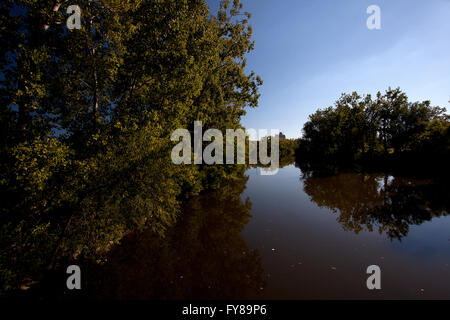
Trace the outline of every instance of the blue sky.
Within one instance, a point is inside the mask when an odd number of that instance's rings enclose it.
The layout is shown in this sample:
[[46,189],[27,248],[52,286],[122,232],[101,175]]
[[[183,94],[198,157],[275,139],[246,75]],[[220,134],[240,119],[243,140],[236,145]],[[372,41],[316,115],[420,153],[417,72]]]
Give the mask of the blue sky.
[[[259,108],[249,110],[242,122],[246,128],[279,129],[290,138],[300,137],[303,124],[316,109],[330,106],[343,92],[374,93],[393,87],[400,87],[412,101],[431,100],[432,104],[450,108],[450,8],[450,0],[338,0],[317,0],[313,1],[291,0],[243,0],[244,10],[252,13],[251,23],[254,33],[255,49],[248,57],[248,70],[253,70],[262,77],[264,84],[260,90],[261,95]],[[367,7],[374,4],[381,8],[381,30],[369,30],[366,26],[366,21],[369,16],[366,12]]]

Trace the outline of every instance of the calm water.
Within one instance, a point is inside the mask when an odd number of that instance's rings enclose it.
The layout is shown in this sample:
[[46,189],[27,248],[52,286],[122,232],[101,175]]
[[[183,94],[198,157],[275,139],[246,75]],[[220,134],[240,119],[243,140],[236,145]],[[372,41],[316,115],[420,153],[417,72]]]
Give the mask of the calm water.
[[[331,177],[304,177],[299,169],[293,166],[282,168],[275,176],[260,176],[257,168],[247,171],[248,179],[231,184],[218,191],[196,197],[187,204],[177,225],[163,241],[148,233],[133,235],[113,250],[106,266],[88,272],[86,289],[91,297],[123,299],[167,299],[224,298],[311,299],[384,298],[407,299],[450,298],[450,242],[449,189],[430,180],[419,180],[372,174],[342,174]],[[373,264],[380,265],[382,290],[369,291],[366,286],[366,268]]]

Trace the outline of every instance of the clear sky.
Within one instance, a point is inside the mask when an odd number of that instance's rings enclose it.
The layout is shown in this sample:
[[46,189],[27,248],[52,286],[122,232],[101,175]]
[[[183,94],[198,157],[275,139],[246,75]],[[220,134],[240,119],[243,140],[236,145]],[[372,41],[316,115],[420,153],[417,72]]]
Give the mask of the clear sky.
[[[300,137],[303,124],[316,109],[331,106],[343,92],[374,93],[393,87],[400,87],[412,101],[431,100],[432,104],[450,109],[450,9],[450,0],[250,0],[243,0],[244,10],[252,13],[251,24],[254,32],[255,50],[248,57],[248,68],[260,75],[264,82],[260,90],[261,96],[258,108],[249,110],[242,122],[246,128],[280,129],[289,138]],[[381,8],[381,30],[369,30],[365,24],[369,16],[366,12],[367,7],[374,4]],[[213,11],[218,1],[208,1]]]

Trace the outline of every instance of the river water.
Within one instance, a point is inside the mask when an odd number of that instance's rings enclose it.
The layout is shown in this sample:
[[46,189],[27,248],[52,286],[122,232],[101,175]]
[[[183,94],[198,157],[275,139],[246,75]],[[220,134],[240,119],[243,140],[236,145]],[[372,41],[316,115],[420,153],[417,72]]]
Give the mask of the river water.
[[[246,179],[232,183],[219,190],[195,197],[186,204],[175,228],[163,239],[157,238],[150,232],[134,235],[124,240],[123,244],[113,249],[107,263],[98,270],[87,275],[87,291],[89,296],[118,299],[344,299],[450,299],[450,243],[449,188],[429,179],[416,179],[378,174],[345,173],[329,177],[304,176],[298,167],[291,165],[281,169],[273,176],[260,175],[257,168],[248,170]],[[369,276],[366,272],[369,265],[378,265],[381,271],[381,290],[369,290],[365,282]]]

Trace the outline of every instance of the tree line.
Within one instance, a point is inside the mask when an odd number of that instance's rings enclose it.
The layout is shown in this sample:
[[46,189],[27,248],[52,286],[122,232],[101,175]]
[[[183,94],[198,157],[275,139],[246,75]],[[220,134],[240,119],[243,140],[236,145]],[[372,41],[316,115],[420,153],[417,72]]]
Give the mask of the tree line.
[[447,165],[450,159],[450,118],[445,108],[431,106],[430,101],[414,102],[408,101],[407,95],[398,88],[394,89],[390,88],[383,93],[378,92],[375,97],[368,95],[362,96],[355,92],[351,94],[344,94],[335,102],[334,106],[317,110],[303,126],[303,135],[296,151],[296,159],[304,170],[328,170],[333,168],[358,169],[379,169],[411,171],[442,174],[449,172]]

